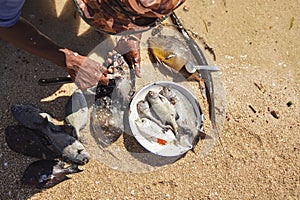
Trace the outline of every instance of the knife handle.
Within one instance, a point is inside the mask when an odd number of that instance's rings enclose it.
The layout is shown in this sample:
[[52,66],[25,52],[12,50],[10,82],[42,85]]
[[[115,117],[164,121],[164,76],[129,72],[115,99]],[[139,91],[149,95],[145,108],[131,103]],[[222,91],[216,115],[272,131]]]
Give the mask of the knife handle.
[[60,84],[69,83],[73,82],[71,78],[69,77],[56,77],[54,78],[39,79],[38,81],[38,83],[40,86],[55,85]]

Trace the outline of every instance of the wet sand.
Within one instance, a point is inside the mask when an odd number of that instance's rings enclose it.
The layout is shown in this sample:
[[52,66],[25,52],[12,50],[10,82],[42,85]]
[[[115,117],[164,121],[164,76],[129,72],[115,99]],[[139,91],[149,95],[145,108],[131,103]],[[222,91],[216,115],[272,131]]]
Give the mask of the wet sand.
[[[99,159],[93,159],[87,164],[81,167],[84,171],[78,174],[70,175],[70,179],[47,190],[31,189],[20,184],[20,179],[27,166],[36,159],[20,155],[10,150],[5,143],[4,130],[8,126],[16,123],[9,109],[12,104],[17,103],[32,104],[50,113],[58,119],[63,120],[64,108],[68,98],[63,97],[47,103],[40,100],[56,92],[59,86],[42,87],[37,84],[39,78],[66,76],[64,70],[51,63],[20,50],[0,40],[1,77],[0,148],[0,199],[147,199],[292,199],[299,199],[299,181],[300,117],[299,113],[300,75],[298,68],[300,64],[299,17],[300,5],[298,1],[271,1],[255,2],[248,0],[238,2],[229,0],[222,1],[188,0],[176,13],[182,18],[186,27],[199,34],[214,51],[216,55],[215,64],[221,68],[221,77],[226,93],[226,116],[221,135],[224,151],[218,142],[204,159],[200,159],[198,154],[189,151],[186,156],[173,163],[165,165],[152,171],[137,173],[114,170]],[[83,23],[75,12],[72,1],[66,0],[45,1],[27,0],[22,14],[42,31],[59,44],[84,54],[91,52],[106,36],[96,32]],[[146,74],[147,69],[143,67],[141,73]],[[274,118],[273,112],[278,113],[279,118]],[[201,149],[201,141],[196,148]],[[292,105],[288,106],[289,101]]]

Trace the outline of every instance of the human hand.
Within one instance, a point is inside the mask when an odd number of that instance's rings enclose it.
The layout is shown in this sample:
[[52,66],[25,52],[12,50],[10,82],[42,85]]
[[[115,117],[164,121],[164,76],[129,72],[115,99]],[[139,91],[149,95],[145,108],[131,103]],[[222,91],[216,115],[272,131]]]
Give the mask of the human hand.
[[140,56],[140,45],[141,33],[137,34],[126,36],[121,37],[116,46],[114,49],[116,51],[122,55],[123,55],[125,59],[128,63],[134,67],[135,71],[137,77],[141,77],[140,66],[141,57]]
[[107,85],[109,81],[107,77],[108,72],[106,68],[95,61],[85,56],[80,55],[77,53],[67,49],[59,49],[65,54],[66,60],[66,70],[71,77],[73,81],[78,87],[82,89],[86,89],[91,87],[97,85],[99,81],[106,85]]

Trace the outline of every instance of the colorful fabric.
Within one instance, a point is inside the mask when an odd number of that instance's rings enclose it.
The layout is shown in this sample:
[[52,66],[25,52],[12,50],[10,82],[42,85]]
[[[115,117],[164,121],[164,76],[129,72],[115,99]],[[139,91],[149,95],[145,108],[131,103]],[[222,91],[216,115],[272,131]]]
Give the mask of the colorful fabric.
[[21,14],[21,10],[25,1],[26,0],[0,0],[0,27],[8,27],[12,26],[17,23]]
[[149,29],[157,25],[161,21],[169,14],[175,9],[182,4],[186,0],[74,0],[75,3],[82,18],[89,24],[98,30],[104,32],[111,34],[127,34],[135,32],[141,32]]

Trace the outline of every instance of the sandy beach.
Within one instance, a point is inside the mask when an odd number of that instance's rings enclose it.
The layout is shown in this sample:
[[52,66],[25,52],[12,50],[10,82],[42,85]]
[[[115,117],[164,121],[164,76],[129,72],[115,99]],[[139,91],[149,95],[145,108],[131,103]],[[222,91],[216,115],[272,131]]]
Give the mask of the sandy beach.
[[[20,180],[26,167],[36,159],[18,154],[9,149],[4,138],[5,127],[16,124],[9,107],[16,103],[30,104],[50,113],[59,120],[63,120],[65,106],[69,95],[44,103],[40,100],[52,95],[61,85],[47,86],[38,86],[39,78],[47,78],[67,75],[63,69],[49,62],[16,48],[0,39],[1,78],[0,135],[0,199],[205,199],[299,199],[300,183],[299,177],[300,169],[300,108],[299,104],[300,88],[300,37],[300,2],[296,0],[280,1],[273,0],[255,1],[246,0],[242,1],[227,0],[220,1],[198,0],[188,0],[175,12],[183,21],[186,28],[198,34],[204,40],[194,39],[201,45],[203,40],[213,49],[216,56],[215,64],[222,69],[218,81],[222,82],[226,96],[226,111],[224,115],[225,120],[221,133],[222,146],[218,142],[202,160],[198,153],[188,152],[185,156],[173,163],[165,164],[154,169],[135,171],[117,170],[106,164],[107,162],[95,156],[85,165],[80,167],[83,171],[76,174],[68,175],[70,179],[46,190],[33,189],[22,185]],[[86,55],[92,52],[96,46],[106,39],[113,42],[109,36],[95,31],[80,19],[71,0],[27,0],[21,14],[41,31],[60,45]],[[147,74],[148,70],[142,57],[142,75]],[[201,149],[202,141],[197,144],[196,150]],[[213,61],[212,54],[205,52]],[[137,80],[142,83],[145,78]]]

